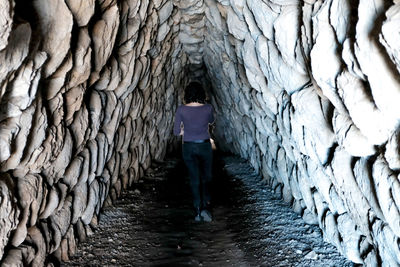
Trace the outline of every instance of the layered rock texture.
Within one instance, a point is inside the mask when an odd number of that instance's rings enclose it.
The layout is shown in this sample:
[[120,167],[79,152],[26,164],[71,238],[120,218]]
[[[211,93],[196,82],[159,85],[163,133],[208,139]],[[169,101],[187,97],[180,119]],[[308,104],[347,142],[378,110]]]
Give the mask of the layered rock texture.
[[400,94],[399,55],[400,1],[366,0],[354,1],[344,0],[312,1],[268,0],[218,1],[208,0],[206,10],[206,31],[204,49],[204,59],[214,86],[214,105],[218,111],[218,138],[226,142],[226,147],[250,160],[253,166],[262,173],[276,191],[299,212],[307,222],[318,224],[323,231],[325,239],[334,244],[352,261],[370,266],[400,266],[400,252],[398,244],[400,235],[400,188],[399,177],[400,163],[399,150]]
[[0,0],[1,19],[0,36],[0,100],[1,104],[0,123],[0,256],[4,265],[15,266],[19,263],[43,266],[48,254],[64,260],[75,250],[76,239],[82,240],[91,232],[90,225],[95,224],[102,205],[110,203],[120,195],[122,189],[127,187],[140,177],[153,160],[163,159],[169,140],[177,95],[185,82],[184,67],[190,63],[183,51],[179,38],[181,16],[171,1],[134,1],[44,0],[24,1]]
[[0,0],[0,258],[3,265],[30,264],[36,266],[51,264],[49,258],[64,260],[74,253],[76,242],[89,235],[102,206],[115,200],[125,188],[137,180],[154,160],[162,159],[171,141],[171,127],[176,106],[181,101],[182,89],[190,79],[201,79],[207,87],[217,114],[216,136],[221,148],[237,153],[248,159],[270,184],[307,222],[320,225],[325,237],[352,261],[370,266],[396,266],[400,264],[400,175],[400,36],[400,2],[380,0],[175,0],[32,0]]

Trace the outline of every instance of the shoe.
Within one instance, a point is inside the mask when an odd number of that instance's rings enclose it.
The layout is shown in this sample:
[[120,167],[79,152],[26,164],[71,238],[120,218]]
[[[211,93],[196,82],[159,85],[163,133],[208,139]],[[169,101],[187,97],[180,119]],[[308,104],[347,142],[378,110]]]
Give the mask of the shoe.
[[210,222],[212,221],[212,217],[209,211],[207,210],[202,210],[200,216],[201,214],[201,216],[205,222]]
[[198,222],[202,221],[202,216],[201,218],[200,214],[197,214],[194,219],[197,223]]

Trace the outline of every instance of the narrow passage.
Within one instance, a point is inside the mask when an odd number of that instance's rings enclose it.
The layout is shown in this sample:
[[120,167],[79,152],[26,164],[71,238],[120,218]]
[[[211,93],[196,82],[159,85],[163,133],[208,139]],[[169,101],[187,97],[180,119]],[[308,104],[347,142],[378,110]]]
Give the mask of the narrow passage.
[[85,242],[80,244],[74,257],[61,266],[297,266],[355,266],[337,252],[336,248],[322,240],[320,228],[308,225],[281,200],[270,191],[246,161],[231,155],[217,155],[214,166],[213,219],[211,223],[193,221],[194,215],[192,210],[190,190],[185,168],[181,160],[172,158],[152,167],[141,181],[123,194],[122,198],[112,207],[105,208],[93,235]]

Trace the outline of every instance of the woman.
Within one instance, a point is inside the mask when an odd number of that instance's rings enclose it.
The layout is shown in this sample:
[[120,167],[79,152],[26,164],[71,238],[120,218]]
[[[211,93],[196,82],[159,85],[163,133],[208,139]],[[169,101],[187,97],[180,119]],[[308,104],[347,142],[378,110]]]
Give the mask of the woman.
[[209,222],[212,220],[209,208],[211,199],[210,190],[210,185],[212,177],[212,149],[210,141],[210,137],[209,128],[210,124],[214,122],[213,109],[211,105],[205,103],[205,92],[201,85],[197,82],[191,82],[185,89],[184,100],[185,104],[178,107],[175,115],[174,134],[178,136],[183,134],[183,144],[182,149],[183,159],[188,169],[190,178],[190,182],[193,198],[193,202],[196,214],[195,221],[199,221],[203,220]]

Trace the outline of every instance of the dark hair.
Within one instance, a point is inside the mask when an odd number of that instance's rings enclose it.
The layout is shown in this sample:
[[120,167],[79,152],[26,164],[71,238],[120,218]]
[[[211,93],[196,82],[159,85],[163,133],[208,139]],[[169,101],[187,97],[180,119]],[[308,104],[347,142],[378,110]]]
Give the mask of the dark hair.
[[186,103],[196,102],[205,104],[206,97],[205,92],[202,86],[199,82],[190,82],[185,89],[185,93],[184,98],[185,103]]

